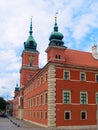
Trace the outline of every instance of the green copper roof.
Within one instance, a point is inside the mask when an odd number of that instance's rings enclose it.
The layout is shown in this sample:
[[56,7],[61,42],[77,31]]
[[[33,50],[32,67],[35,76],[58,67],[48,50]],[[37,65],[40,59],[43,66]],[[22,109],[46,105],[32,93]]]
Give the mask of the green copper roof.
[[49,38],[50,42],[49,45],[63,46],[64,42],[62,40],[63,38],[63,34],[59,32],[58,31],[57,20],[57,16],[55,16],[55,20],[54,29]]
[[24,49],[27,50],[36,51],[37,44],[36,41],[35,41],[33,36],[32,35],[33,31],[32,30],[32,18],[31,20],[30,27],[29,36],[27,40],[24,44]]
[[17,82],[15,89],[15,91],[19,91],[18,83]]

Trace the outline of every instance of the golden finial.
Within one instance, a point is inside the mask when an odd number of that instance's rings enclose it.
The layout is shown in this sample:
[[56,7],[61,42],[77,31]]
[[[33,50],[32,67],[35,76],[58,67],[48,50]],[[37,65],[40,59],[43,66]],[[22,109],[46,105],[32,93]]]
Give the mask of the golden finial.
[[55,15],[55,24],[57,24],[57,18],[58,12],[56,12]]

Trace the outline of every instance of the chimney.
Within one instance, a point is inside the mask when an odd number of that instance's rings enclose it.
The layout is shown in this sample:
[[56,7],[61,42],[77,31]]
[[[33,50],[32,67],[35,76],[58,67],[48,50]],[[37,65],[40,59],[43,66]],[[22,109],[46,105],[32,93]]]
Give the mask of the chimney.
[[97,45],[93,45],[95,46],[92,46],[92,53],[93,55],[97,53]]
[[94,59],[98,60],[98,54],[97,49],[97,45],[93,45],[95,46],[92,46],[92,55],[94,58]]

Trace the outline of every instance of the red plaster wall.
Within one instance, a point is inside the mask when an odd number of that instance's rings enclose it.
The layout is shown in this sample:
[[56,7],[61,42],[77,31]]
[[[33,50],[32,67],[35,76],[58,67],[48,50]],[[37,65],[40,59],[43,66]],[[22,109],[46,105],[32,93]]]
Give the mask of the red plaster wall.
[[[56,101],[57,105],[56,106],[56,125],[59,126],[63,126],[80,125],[96,125],[96,100],[95,102],[96,96],[96,92],[98,92],[98,83],[95,82],[95,72],[90,71],[89,73],[86,69],[86,77],[87,81],[83,81],[85,82],[79,80],[81,70],[73,70],[68,68],[70,71],[70,80],[64,80],[63,75],[63,71],[67,69],[63,68],[59,68],[61,67],[57,68],[56,69],[56,79],[57,77],[56,84]],[[71,104],[63,104],[63,90],[67,90],[71,91]],[[83,105],[81,104],[80,103],[80,92],[82,91],[87,91],[88,93],[88,104]],[[64,120],[64,111],[68,111],[67,110],[69,111],[70,109],[71,113],[71,120]],[[81,120],[80,117],[80,111],[82,111],[85,110],[87,111],[87,120]]]
[[34,66],[38,66],[39,62],[39,53],[35,53],[26,51],[24,51],[22,55],[22,65],[28,65],[29,63],[29,58],[28,60],[29,55],[32,55],[34,58],[33,64]]
[[[47,125],[48,121],[47,119],[44,119],[44,112],[46,111],[48,112],[48,104],[44,104],[44,93],[47,92],[48,92],[48,84],[46,80],[45,82],[45,76],[46,72],[44,73],[32,82],[32,84],[25,89],[24,93],[25,97],[24,105],[25,109],[24,107],[24,113],[23,118],[27,120],[28,120],[42,124]],[[42,93],[42,105],[38,104],[37,106],[36,104],[36,97],[38,96],[40,100],[40,96]],[[28,100],[32,98],[33,96],[34,100],[34,105],[30,107],[28,107]],[[42,84],[40,84],[40,81],[37,87],[36,85],[36,80],[40,79],[38,80],[40,80],[41,77],[44,77],[43,80]],[[42,118],[40,118],[40,112],[42,112]],[[37,111],[38,113],[37,118],[36,115]],[[40,102],[39,100],[38,103]],[[35,115],[34,113],[35,111]],[[29,114],[30,112],[30,116]],[[48,115],[48,113],[46,114]]]

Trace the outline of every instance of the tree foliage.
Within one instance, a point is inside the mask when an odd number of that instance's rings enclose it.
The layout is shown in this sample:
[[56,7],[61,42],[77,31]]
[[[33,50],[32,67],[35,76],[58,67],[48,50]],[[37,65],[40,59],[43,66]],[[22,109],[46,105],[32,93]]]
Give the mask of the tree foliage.
[[6,110],[6,100],[5,102],[4,98],[0,97],[0,109],[1,111]]

